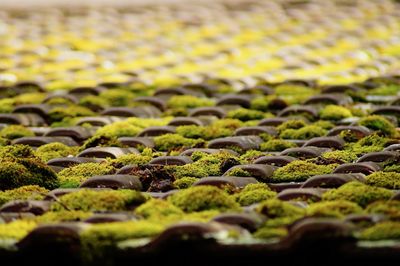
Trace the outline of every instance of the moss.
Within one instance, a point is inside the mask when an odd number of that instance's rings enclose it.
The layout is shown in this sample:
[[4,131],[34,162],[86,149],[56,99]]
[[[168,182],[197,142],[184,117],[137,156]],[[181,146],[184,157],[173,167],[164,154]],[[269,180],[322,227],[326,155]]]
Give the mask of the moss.
[[0,131],[0,136],[7,139],[15,139],[23,137],[30,137],[35,136],[35,135],[32,130],[21,125],[11,125],[4,128]]
[[228,118],[237,119],[241,121],[258,120],[268,117],[272,117],[273,115],[266,113],[260,111],[247,109],[243,108],[237,108],[239,109],[232,110],[228,112],[226,117]]
[[263,228],[259,228],[256,232],[253,233],[253,237],[259,239],[267,239],[282,238],[288,235],[288,231],[286,228],[282,227],[275,228],[265,227],[261,227]]
[[382,200],[387,200],[392,196],[394,192],[384,188],[380,188],[371,186],[355,181],[344,184],[340,188],[330,190],[323,194],[323,200],[346,200],[351,201],[356,203],[362,207],[364,207],[371,203],[375,201]]
[[94,147],[123,147],[123,144],[119,141],[117,136],[108,133],[106,134],[96,134],[88,139],[80,146],[79,150],[82,151],[89,148]]
[[310,205],[307,209],[307,215],[311,216],[324,217],[331,217],[342,218],[347,215],[360,213],[363,211],[362,208],[355,203],[349,201],[343,200],[335,200],[333,201],[326,201],[314,203]]
[[255,97],[255,98],[251,100],[251,109],[257,110],[265,112],[270,110],[272,109],[270,104],[274,102],[272,101],[279,99],[274,95],[266,95],[268,96],[259,97]]
[[46,162],[54,158],[66,157],[70,155],[76,155],[77,151],[77,147],[71,147],[59,142],[54,142],[52,143],[46,144],[41,146],[35,151],[35,155],[43,161]]
[[13,190],[0,191],[0,206],[10,201],[15,200],[42,200],[44,197],[48,192],[48,190],[39,186],[35,185],[29,185],[27,186],[22,186],[18,188],[12,189]]
[[24,159],[16,159],[8,158],[0,161],[0,190],[5,190],[17,188],[22,186],[31,185],[37,185],[45,188],[52,189],[58,187],[58,180],[56,174],[46,165],[36,159],[32,159],[28,158]]
[[256,208],[257,212],[264,215],[268,218],[262,227],[280,227],[289,225],[295,221],[301,218],[305,215],[305,210],[299,207],[297,207],[287,202],[281,201],[277,199],[271,199],[261,202]]
[[[69,127],[76,126],[76,125],[80,118],[78,117],[65,117],[60,121],[53,121],[50,126],[50,127],[54,128],[61,127]],[[81,126],[86,126],[86,124],[85,124]]]
[[268,141],[261,143],[260,148],[261,151],[277,152],[285,150],[285,149],[297,147],[297,146],[295,143],[279,139],[272,139]]
[[318,126],[312,125],[308,125],[296,130],[297,129],[287,129],[283,131],[279,134],[280,138],[287,139],[292,139],[307,140],[312,138],[317,137],[325,136],[327,132],[328,131]]
[[169,100],[168,99],[167,106],[171,108],[194,108],[199,107],[212,106],[214,105],[214,101],[210,99],[197,97],[190,95],[175,95],[177,96],[172,96]]
[[397,95],[400,90],[400,86],[397,84],[389,84],[387,85],[383,85],[368,91],[368,94],[371,95],[377,95],[388,96]]
[[108,89],[103,91],[98,95],[102,98],[107,101],[108,104],[112,106],[128,106],[132,101],[135,95],[133,93],[123,89]]
[[23,238],[36,227],[36,223],[34,221],[26,220],[18,220],[8,223],[4,224],[0,224],[0,240],[8,240],[6,239],[20,240]]
[[209,140],[217,138],[227,137],[233,135],[234,131],[228,128],[218,127],[213,125],[207,126],[203,126],[188,125],[184,126],[180,126],[176,128],[176,132],[180,135],[187,138],[201,138],[207,140]]
[[364,126],[370,129],[378,132],[378,134],[381,134],[388,137],[395,137],[397,134],[395,126],[388,120],[385,117],[377,115],[372,115],[363,118],[359,120],[359,125]]
[[92,110],[99,110],[108,106],[108,101],[105,99],[99,96],[93,95],[83,96],[79,101],[79,104],[83,106]]
[[352,116],[352,114],[350,110],[344,107],[336,105],[326,105],[320,112],[320,118],[322,119],[334,121],[338,121],[342,119],[347,118]]
[[349,163],[353,162],[358,159],[357,155],[350,151],[342,150],[338,150],[334,151],[329,151],[322,154],[322,158],[326,159],[337,160],[338,160],[344,163]]
[[328,165],[318,165],[310,162],[299,160],[295,160],[284,166],[279,168],[273,173],[272,180],[275,182],[299,182],[307,180],[310,177],[316,175],[328,174],[332,172],[337,165],[336,164]]
[[233,198],[242,206],[248,206],[255,203],[261,202],[261,201],[274,198],[277,194],[276,192],[271,191],[269,187],[266,184],[262,183],[258,183],[254,184],[249,184],[244,187],[240,192],[233,195]]
[[238,167],[239,168],[235,168],[231,170],[227,173],[228,176],[232,176],[245,177],[251,177],[252,175],[251,173],[243,169]]
[[347,145],[345,149],[357,155],[361,155],[366,153],[375,152],[383,150],[386,145],[390,142],[390,139],[388,139],[384,137],[379,136],[376,134],[371,134],[357,141],[356,143]]
[[189,213],[207,210],[214,210],[225,211],[238,209],[239,205],[227,193],[220,189],[216,187],[212,186],[196,186],[183,190],[179,191],[170,196],[168,199],[170,202],[184,211]]
[[[85,261],[90,261],[101,258],[106,259],[112,257],[118,242],[123,240],[152,237],[161,233],[165,228],[165,226],[157,222],[143,221],[129,221],[127,222],[123,222],[105,223],[92,225],[89,229],[85,230],[81,233],[82,254]],[[105,263],[104,259],[101,263]]]
[[73,211],[62,210],[60,211],[50,211],[40,216],[36,216],[34,220],[38,223],[50,223],[67,222],[82,221],[94,215],[90,212],[82,211],[77,211],[73,210]]
[[29,104],[40,104],[46,98],[46,94],[45,93],[33,92],[31,93],[24,93],[14,97],[13,99],[14,99],[16,105]]
[[288,120],[284,122],[277,127],[278,132],[280,133],[288,129],[299,129],[307,125],[303,120]]
[[128,210],[145,202],[147,198],[142,193],[131,190],[98,190],[82,189],[59,197],[57,201],[53,203],[51,207],[52,211],[61,211],[65,210],[72,211],[99,212],[104,211],[119,211]]
[[11,113],[13,111],[15,103],[14,99],[10,98],[2,98],[4,99],[0,99],[0,113]]
[[358,237],[359,239],[364,240],[374,241],[385,240],[396,240],[400,239],[400,222],[394,222],[386,221],[388,222],[384,222],[373,225],[373,226],[362,231]]
[[18,145],[12,145],[1,147],[0,148],[0,158],[33,158],[35,157],[33,149],[30,146],[26,145],[16,144]]
[[169,216],[182,216],[184,213],[181,209],[177,207],[170,202],[165,200],[157,199],[152,199],[141,205],[135,210],[135,214],[139,215],[146,219],[150,219],[159,220]]
[[249,150],[242,154],[239,159],[242,164],[246,164],[251,163],[258,158],[263,156],[266,154],[262,152],[257,150]]
[[201,139],[191,139],[180,136],[182,135],[176,134],[163,134],[165,135],[158,136],[154,138],[155,146],[157,150],[162,151],[169,151],[175,149],[180,149],[204,146],[204,141]]
[[66,168],[59,172],[58,175],[60,182],[61,187],[65,188],[69,188],[78,187],[80,183],[84,181],[91,176],[111,174],[115,172],[115,168],[107,163],[83,163],[72,167]]
[[116,159],[110,160],[111,165],[112,165],[116,168],[120,168],[126,165],[144,165],[151,161],[152,157],[139,154],[135,154],[131,153],[132,154],[126,154],[121,156]]
[[127,119],[123,121],[125,121],[131,125],[139,127],[143,129],[148,127],[159,126],[164,126],[168,124],[172,119],[172,117],[156,118],[143,118],[135,117],[131,117]]
[[243,122],[237,119],[227,118],[223,119],[219,119],[213,122],[211,125],[218,128],[225,128],[229,129],[233,131],[245,125]]
[[365,211],[368,213],[377,214],[382,214],[394,220],[400,220],[400,201],[398,200],[391,200],[387,201],[377,201],[372,203],[368,205]]
[[378,171],[380,172],[375,172],[371,174],[366,177],[366,184],[373,186],[386,188],[391,189],[400,189],[400,173],[392,172],[384,172]]
[[176,188],[181,189],[185,189],[191,187],[198,179],[199,178],[191,177],[182,177],[182,178],[175,180],[173,184]]
[[134,125],[126,121],[119,121],[108,125],[106,125],[100,128],[96,131],[96,135],[105,136],[123,137],[126,136],[135,136],[143,130],[142,128]]
[[53,122],[58,121],[60,121],[66,118],[73,118],[85,116],[94,116],[95,114],[94,112],[87,108],[82,106],[76,105],[70,105],[68,106],[64,106],[56,107],[50,110],[49,113],[50,120]]
[[313,123],[312,125],[320,127],[324,129],[329,130],[335,127],[335,126],[332,122],[323,120],[319,120],[319,121]]

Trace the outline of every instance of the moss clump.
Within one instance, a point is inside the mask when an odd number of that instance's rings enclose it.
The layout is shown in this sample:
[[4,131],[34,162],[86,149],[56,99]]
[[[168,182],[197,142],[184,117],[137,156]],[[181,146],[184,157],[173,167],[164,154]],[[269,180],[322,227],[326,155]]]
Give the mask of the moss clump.
[[269,239],[282,238],[288,235],[288,231],[286,228],[282,227],[275,228],[267,227],[262,227],[255,232],[253,233],[253,237],[259,239]]
[[219,119],[214,121],[211,125],[217,127],[221,128],[225,128],[229,129],[233,131],[245,125],[244,122],[241,121],[237,119],[226,118],[224,119]]
[[112,165],[116,168],[120,168],[126,165],[144,165],[151,161],[152,157],[139,154],[135,154],[131,153],[133,154],[126,154],[119,157],[110,161],[111,165]]
[[266,184],[262,183],[259,183],[255,184],[249,184],[244,187],[240,192],[233,195],[233,198],[242,206],[248,206],[255,203],[261,202],[261,201],[274,198],[277,194],[276,192],[270,190],[270,189]]
[[7,158],[0,160],[0,190],[7,190],[29,185],[37,185],[49,189],[53,189],[59,186],[57,177],[53,170],[39,160],[30,158],[22,159]]
[[375,172],[371,174],[366,177],[366,182],[368,185],[386,188],[391,189],[400,189],[400,173],[392,172],[384,172],[378,171],[380,172]]
[[65,222],[82,221],[88,218],[93,215],[91,212],[81,211],[77,211],[73,210],[73,211],[62,210],[60,211],[50,211],[40,216],[35,217],[35,221],[39,223],[50,223]]
[[287,121],[286,121],[277,127],[278,132],[280,133],[288,129],[299,129],[307,125],[303,120],[289,120]]
[[24,137],[28,137],[35,136],[35,135],[30,129],[25,127],[21,125],[11,125],[4,128],[0,131],[0,136],[7,139],[11,139],[10,140],[19,138]]
[[163,134],[165,135],[158,136],[154,138],[155,146],[157,150],[162,151],[168,151],[176,149],[180,149],[204,146],[204,141],[201,139],[191,139],[180,136],[182,135],[176,134]]
[[388,222],[384,222],[373,225],[373,226],[362,231],[358,237],[359,239],[364,240],[374,241],[385,240],[396,240],[400,239],[400,222],[396,222],[386,221]]
[[360,213],[363,211],[362,208],[355,203],[349,201],[343,200],[335,200],[333,201],[326,201],[314,203],[310,205],[307,209],[307,215],[311,216],[326,217],[331,217],[342,218],[347,215]]
[[345,149],[357,155],[360,155],[371,152],[375,152],[383,150],[386,145],[390,142],[390,139],[388,139],[384,137],[379,136],[376,134],[372,134],[370,135],[365,137],[357,141],[356,143],[348,145]]
[[146,219],[150,219],[159,220],[169,216],[181,216],[185,213],[183,211],[168,201],[159,199],[152,199],[141,205],[135,210],[135,214],[139,215]]
[[295,143],[279,139],[272,139],[268,141],[261,143],[260,148],[261,151],[277,152],[285,150],[285,149],[297,147],[297,146]]
[[127,90],[121,89],[108,89],[103,91],[98,95],[102,98],[107,101],[108,105],[119,107],[117,106],[128,106],[132,101],[135,95]]
[[329,151],[322,154],[322,158],[327,159],[340,161],[344,163],[349,163],[354,162],[358,158],[356,154],[352,153],[351,151],[341,150],[338,150],[334,151]]
[[67,194],[60,197],[57,202],[54,202],[51,207],[52,211],[61,211],[65,210],[72,211],[99,212],[104,211],[119,211],[128,210],[145,202],[147,198],[142,193],[131,190],[97,190],[83,189],[78,191]]
[[352,115],[351,111],[348,109],[344,107],[336,105],[328,105],[320,111],[320,118],[322,119],[336,121],[346,118],[351,117]]
[[330,174],[337,165],[336,164],[326,165],[318,165],[310,162],[299,160],[295,160],[284,166],[279,168],[273,173],[272,180],[275,182],[299,182],[307,180],[310,177],[315,175]]
[[184,126],[181,126],[177,127],[176,132],[180,135],[186,138],[190,138],[194,139],[201,138],[207,140],[209,140],[217,138],[227,137],[233,135],[234,131],[228,128],[218,127],[213,125],[207,126],[203,126],[188,125]]
[[260,111],[247,109],[245,108],[237,108],[239,109],[232,110],[228,112],[226,117],[229,118],[237,119],[241,121],[259,120],[268,117],[272,117],[272,115],[268,113],[265,113]]
[[94,112],[87,108],[82,106],[76,105],[68,105],[70,106],[57,107],[53,108],[49,113],[50,120],[53,122],[60,121],[67,118],[73,118],[87,116],[94,116],[95,114]]
[[177,96],[172,96],[169,100],[168,99],[167,106],[171,108],[194,108],[199,107],[212,106],[214,105],[214,101],[210,99],[197,97],[190,95],[175,95]]
[[380,188],[371,186],[355,181],[344,184],[340,188],[330,190],[323,194],[323,200],[346,200],[351,201],[356,203],[362,207],[364,207],[371,203],[375,201],[382,200],[387,200],[392,196],[394,192],[390,190],[384,188]]
[[396,200],[390,200],[388,201],[380,201],[374,202],[367,206],[366,211],[368,213],[382,214],[394,220],[400,220],[400,201]]
[[191,187],[198,179],[199,178],[191,177],[182,177],[182,178],[175,180],[173,183],[174,186],[179,189],[185,189]]
[[123,137],[128,136],[135,136],[140,132],[142,131],[142,128],[134,125],[126,121],[120,121],[104,126],[100,128],[96,131],[96,135],[105,136]]
[[246,164],[251,163],[258,158],[264,156],[265,154],[264,152],[256,150],[249,150],[242,154],[239,159],[242,164]]
[[290,104],[298,104],[303,102],[318,92],[314,89],[310,88],[300,85],[290,84],[282,84],[275,87],[275,94],[279,96],[283,99]]
[[320,120],[318,121],[313,123],[312,125],[320,127],[324,129],[329,130],[336,126],[331,122],[329,121]]
[[82,151],[89,148],[94,147],[123,147],[123,144],[119,141],[117,136],[112,135],[108,134],[95,134],[95,135],[86,140],[80,147],[79,150]]
[[251,177],[252,175],[251,173],[243,169],[238,167],[239,168],[235,168],[231,170],[227,173],[228,176],[232,176],[245,177]]
[[183,190],[179,191],[169,197],[168,199],[170,202],[184,211],[189,213],[207,210],[217,210],[221,211],[234,210],[239,208],[239,204],[234,201],[227,193],[220,189],[216,187],[210,186],[196,186]]
[[93,95],[83,96],[79,101],[79,104],[92,110],[100,110],[108,106],[108,101],[105,99],[99,96]]
[[99,175],[104,175],[111,174],[115,172],[115,168],[107,163],[84,163],[72,167],[66,168],[59,172],[58,175],[60,182],[60,186],[63,188],[68,188],[79,187],[80,183],[84,181],[88,178],[92,176]]
[[280,137],[284,139],[294,139],[305,140],[310,139],[316,137],[320,137],[326,135],[327,132],[328,131],[318,126],[313,125],[309,125],[303,127],[299,129],[287,129],[283,131],[279,134]]
[[9,223],[1,224],[0,225],[0,240],[19,240],[23,238],[36,227],[37,224],[33,221],[29,220],[16,220]]
[[364,126],[372,130],[377,131],[379,135],[380,134],[389,137],[395,137],[397,134],[395,126],[388,120],[385,117],[377,115],[372,115],[363,118],[359,120],[359,125]]
[[371,95],[379,95],[388,96],[397,95],[400,90],[400,86],[397,84],[385,84],[387,85],[383,85],[368,91],[368,94]]
[[305,210],[299,207],[297,207],[287,202],[282,201],[277,199],[270,199],[260,203],[258,207],[257,205],[256,211],[261,214],[262,214],[271,219],[292,216],[302,217],[305,214]]
[[46,162],[54,158],[66,157],[70,155],[75,155],[77,152],[77,148],[68,146],[62,143],[56,142],[52,143],[51,143],[40,146],[35,152],[35,155],[43,161]]
[[2,191],[0,191],[0,206],[7,202],[14,200],[26,200],[28,199],[33,200],[40,200],[44,198],[44,197],[48,192],[48,190],[39,186],[35,185],[27,185],[29,186],[24,186],[10,190]]
[[29,146],[27,145],[23,145],[17,144],[19,145],[11,145],[0,147],[0,158],[33,158],[35,157],[33,149]]

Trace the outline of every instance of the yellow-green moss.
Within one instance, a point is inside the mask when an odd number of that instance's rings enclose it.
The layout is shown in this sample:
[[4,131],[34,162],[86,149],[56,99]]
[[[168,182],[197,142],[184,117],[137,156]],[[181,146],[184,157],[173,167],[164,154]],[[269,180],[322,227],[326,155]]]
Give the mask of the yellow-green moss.
[[30,146],[26,145],[16,144],[18,145],[11,145],[0,147],[0,158],[34,158],[34,152],[32,148]]
[[316,175],[328,174],[332,172],[337,165],[336,164],[326,165],[318,165],[310,162],[299,160],[295,160],[284,166],[279,168],[273,173],[272,180],[275,182],[299,182],[307,180],[310,177]]
[[261,214],[262,214],[271,219],[292,216],[302,217],[305,213],[305,210],[299,207],[295,206],[290,203],[276,199],[270,199],[262,202],[257,206],[256,211]]
[[245,125],[245,123],[237,119],[227,118],[223,119],[218,119],[211,123],[213,124],[210,125],[221,128],[225,128],[229,129],[233,131]]
[[68,188],[79,187],[80,183],[84,181],[91,176],[111,174],[115,172],[115,168],[107,163],[83,163],[72,167],[66,168],[59,172],[58,175],[60,182],[60,186],[64,188]]
[[249,184],[244,187],[241,191],[231,196],[242,206],[246,206],[263,201],[264,200],[270,199],[274,198],[277,194],[276,192],[270,190],[270,189],[266,184],[262,183],[258,183],[254,184]]
[[357,181],[353,181],[345,184],[338,188],[330,190],[323,194],[323,200],[346,200],[351,201],[356,203],[362,207],[364,207],[371,203],[375,201],[382,200],[387,200],[392,196],[394,192],[388,189],[370,186]]
[[37,92],[33,92],[29,93],[25,93],[18,95],[13,98],[15,102],[16,105],[29,104],[39,104],[46,98],[46,94],[45,93]]
[[400,201],[398,200],[390,200],[388,201],[377,201],[372,203],[367,206],[366,211],[368,213],[382,214],[394,220],[400,220]]
[[51,122],[60,121],[66,118],[73,118],[85,116],[94,116],[95,114],[94,112],[87,108],[82,106],[76,105],[70,105],[68,106],[56,107],[50,110],[49,115]]
[[377,115],[373,115],[362,118],[359,122],[359,125],[364,126],[370,129],[378,132],[378,133],[388,137],[394,137],[397,135],[395,126],[388,120],[385,117]]
[[181,209],[186,212],[196,212],[206,210],[216,210],[223,211],[234,210],[239,208],[239,204],[234,201],[227,193],[220,189],[216,187],[212,186],[195,186],[187,189],[181,190],[175,193],[168,198],[170,202]]
[[309,206],[306,210],[307,211],[307,215],[311,216],[326,217],[331,217],[342,218],[347,215],[352,214],[357,214],[363,212],[362,208],[355,203],[345,200],[335,200],[331,201],[326,201],[314,203]]
[[177,96],[172,96],[169,100],[168,99],[167,106],[171,108],[192,108],[201,107],[212,106],[214,105],[214,101],[210,99],[206,98],[197,97],[190,95],[175,95]]
[[11,98],[3,98],[5,99],[0,99],[0,113],[11,113],[13,111],[15,103],[15,100]]
[[373,186],[386,188],[391,189],[400,189],[400,173],[392,172],[383,172],[379,171],[371,174],[366,177],[366,184],[372,185]]
[[387,85],[383,85],[368,91],[368,94],[371,95],[380,95],[387,96],[396,95],[398,94],[400,90],[400,86],[397,84],[385,84]]
[[277,99],[278,98],[274,95],[266,95],[268,96],[259,97],[255,97],[255,98],[251,100],[251,109],[257,110],[265,112],[270,110],[270,105],[272,101]]
[[131,136],[135,136],[144,129],[141,129],[143,128],[133,125],[126,121],[120,121],[107,125],[106,125],[100,128],[96,131],[96,135],[102,135],[120,137]]
[[269,227],[262,227],[257,230],[257,231],[253,233],[253,237],[259,239],[273,239],[277,238],[279,239],[284,237],[287,236],[288,232],[288,231],[286,228],[282,227],[273,228]]
[[118,139],[118,137],[109,133],[106,133],[102,134],[96,134],[88,139],[80,146],[79,151],[82,151],[91,147],[123,147],[123,145]]
[[358,238],[362,240],[376,241],[383,240],[396,240],[400,239],[400,222],[396,222],[386,221],[388,222],[383,222],[376,224],[371,227],[364,230],[359,234]]
[[273,115],[269,113],[265,113],[261,111],[248,109],[244,108],[237,108],[239,109],[232,110],[228,112],[226,117],[228,118],[237,119],[241,121],[259,120],[265,118],[269,117],[273,117]]
[[283,99],[290,104],[299,104],[305,101],[306,100],[318,92],[314,89],[310,88],[300,85],[288,84],[282,84],[275,87],[275,94]]
[[70,155],[76,155],[77,151],[77,147],[71,147],[59,142],[54,142],[52,143],[46,144],[41,146],[35,151],[35,155],[43,161],[46,162],[54,158],[66,157]]
[[35,136],[35,135],[32,130],[21,125],[11,125],[4,128],[0,131],[0,136],[4,138],[11,139],[15,139],[23,137],[28,137]]
[[312,125],[308,125],[298,129],[287,129],[283,131],[279,134],[279,137],[283,139],[292,139],[307,140],[312,138],[317,137],[325,136],[327,132],[328,131],[318,126]]
[[348,109],[344,107],[336,105],[326,105],[320,112],[320,118],[323,119],[329,120],[336,121],[346,118],[351,117],[352,115],[351,111]]
[[261,143],[260,148],[261,151],[277,152],[282,151],[288,148],[293,148],[298,146],[295,143],[284,140],[278,139],[272,139],[268,141]]
[[335,126],[332,122],[323,120],[319,120],[319,121],[313,123],[312,125],[320,127],[324,129],[329,130],[335,127]]
[[131,153],[132,154],[126,154],[121,156],[116,159],[110,160],[110,162],[114,167],[119,168],[120,168],[126,165],[144,165],[151,161],[152,157],[139,154],[135,154]]
[[65,210],[72,211],[96,212],[107,211],[119,211],[128,210],[145,202],[147,198],[142,193],[132,190],[98,190],[82,189],[62,196],[55,202],[51,206],[52,211],[61,211]]
[[191,138],[195,139],[200,138],[207,140],[209,140],[217,138],[225,137],[233,135],[233,130],[232,130],[228,128],[218,127],[213,125],[207,126],[186,125],[184,126],[180,126],[176,128],[176,133],[186,138]]
[[338,150],[334,151],[329,151],[322,154],[322,158],[335,160],[339,160],[343,162],[344,163],[349,163],[353,162],[358,159],[357,155],[350,151],[342,150]]
[[307,125],[303,120],[295,119],[297,120],[288,120],[284,122],[277,127],[278,132],[280,133],[288,129],[299,129]]
[[0,206],[9,201],[16,200],[40,200],[44,198],[44,197],[48,192],[48,190],[39,186],[35,185],[30,185],[26,186],[22,186],[18,188],[12,189],[13,190],[0,191]]
[[23,238],[37,226],[37,225],[34,221],[28,220],[18,220],[8,223],[4,224],[0,224],[0,240],[9,240],[7,239],[19,240]]
[[242,164],[247,164],[251,163],[258,158],[264,156],[265,154],[264,152],[256,150],[249,150],[245,152],[245,153],[241,155],[239,159]]
[[175,180],[173,183],[174,186],[179,189],[185,189],[191,187],[197,180],[198,182],[198,178],[192,177],[182,177],[182,178]]
[[200,146],[204,146],[204,141],[201,139],[191,139],[180,136],[182,135],[176,134],[163,134],[165,135],[158,136],[154,138],[155,146],[157,150],[162,151],[168,151],[176,149],[181,149],[195,147]]
[[93,215],[91,212],[76,210],[69,211],[65,210],[62,210],[58,211],[50,211],[40,216],[36,216],[34,220],[38,223],[52,223],[65,222],[82,221],[88,218]]
[[146,219],[151,219],[160,220],[166,217],[171,216],[182,216],[184,213],[181,209],[177,207],[170,202],[165,200],[157,199],[152,199],[136,208],[135,210],[135,214],[139,215]]
[[372,134],[370,135],[365,137],[359,140],[355,143],[346,145],[345,149],[357,155],[361,155],[367,153],[373,152],[382,151],[387,144],[391,140],[384,137],[379,136],[376,134]]
[[108,101],[105,99],[99,96],[95,95],[88,95],[83,97],[79,100],[79,104],[90,109],[94,108],[93,109],[93,110],[107,107],[108,105]]
[[100,98],[102,98],[107,101],[108,104],[112,106],[127,106],[131,103],[133,103],[132,99],[133,99],[135,95],[127,90],[121,89],[108,89],[103,91],[99,94]]

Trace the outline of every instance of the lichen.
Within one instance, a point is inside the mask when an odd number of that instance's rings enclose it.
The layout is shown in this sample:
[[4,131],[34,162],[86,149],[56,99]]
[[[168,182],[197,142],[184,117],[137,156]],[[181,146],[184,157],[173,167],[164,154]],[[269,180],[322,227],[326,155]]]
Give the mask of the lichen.
[[85,163],[81,164],[66,168],[59,172],[58,175],[60,182],[60,186],[63,188],[70,188],[79,187],[80,183],[84,181],[91,176],[111,174],[115,172],[115,168],[107,163]]
[[329,217],[342,218],[347,215],[352,214],[357,214],[363,212],[362,208],[355,203],[345,200],[335,200],[331,201],[326,201],[314,203],[309,206],[306,210],[307,211],[307,215],[311,216],[324,217]]
[[261,143],[260,148],[261,151],[277,152],[285,150],[285,149],[297,147],[297,146],[295,143],[284,140],[278,139],[272,139],[268,141]]
[[35,135],[32,130],[21,125],[10,125],[0,130],[0,136],[7,139],[11,139],[10,140],[19,138],[24,137],[30,137],[35,136]]
[[394,192],[388,189],[370,186],[357,181],[353,181],[347,183],[336,189],[329,190],[323,194],[323,200],[346,200],[351,201],[356,203],[362,207],[364,207],[371,203],[375,201],[382,200],[387,200],[392,196]]
[[384,222],[378,223],[362,231],[358,236],[359,239],[364,240],[374,241],[385,240],[396,240],[400,239],[400,222],[395,222],[388,221]]
[[274,182],[299,182],[307,180],[310,177],[316,175],[328,174],[332,172],[337,165],[336,164],[326,165],[318,165],[314,163],[309,162],[300,160],[295,160],[284,166],[279,168],[273,173],[272,180]]
[[47,144],[38,147],[34,154],[43,161],[46,162],[54,158],[66,157],[70,155],[76,155],[77,151],[77,147],[71,147],[59,142],[55,142]]
[[66,210],[71,211],[98,212],[105,211],[120,211],[129,210],[145,202],[147,199],[142,193],[132,190],[98,190],[83,189],[64,195],[58,198],[58,200],[51,205],[51,211],[62,211]]
[[400,189],[400,173],[392,172],[385,172],[379,171],[371,174],[366,177],[366,184],[373,186],[386,188],[391,189]]
[[342,119],[347,118],[352,116],[352,114],[350,110],[342,106],[334,105],[326,105],[320,112],[320,118],[322,119],[334,121],[338,121]]
[[187,189],[181,190],[171,195],[168,199],[170,202],[184,211],[189,213],[207,210],[216,210],[223,211],[234,210],[239,208],[239,204],[234,201],[227,193],[220,189],[216,187],[212,186],[195,186]]
[[44,197],[48,192],[48,190],[39,186],[35,185],[29,185],[27,186],[22,186],[18,188],[12,189],[10,190],[0,191],[0,206],[10,201],[15,200],[42,200]]
[[165,135],[158,136],[154,138],[155,146],[157,150],[162,151],[170,151],[176,149],[180,149],[204,146],[204,141],[201,139],[191,139],[180,136],[182,135],[176,134],[163,134]]
[[190,95],[175,95],[170,98],[167,103],[167,106],[171,108],[192,108],[201,107],[212,106],[214,105],[214,101],[212,99],[197,97]]
[[397,134],[395,126],[388,120],[385,117],[377,115],[372,115],[360,119],[359,124],[359,125],[364,126],[372,130],[377,131],[377,133],[388,137],[395,137]]
[[258,183],[254,184],[248,184],[239,192],[231,196],[242,206],[248,206],[265,200],[274,198],[277,194],[276,192],[270,190],[270,189],[266,184],[262,183]]

